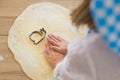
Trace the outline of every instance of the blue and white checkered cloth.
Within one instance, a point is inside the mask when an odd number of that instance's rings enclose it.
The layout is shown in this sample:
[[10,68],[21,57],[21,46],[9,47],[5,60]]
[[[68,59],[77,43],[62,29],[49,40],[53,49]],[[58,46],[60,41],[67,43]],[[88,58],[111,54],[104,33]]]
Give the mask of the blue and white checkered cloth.
[[102,36],[111,48],[116,51],[116,54],[117,52],[120,56],[120,0],[91,0],[90,8],[91,12],[93,18],[95,23],[96,23],[97,30]]

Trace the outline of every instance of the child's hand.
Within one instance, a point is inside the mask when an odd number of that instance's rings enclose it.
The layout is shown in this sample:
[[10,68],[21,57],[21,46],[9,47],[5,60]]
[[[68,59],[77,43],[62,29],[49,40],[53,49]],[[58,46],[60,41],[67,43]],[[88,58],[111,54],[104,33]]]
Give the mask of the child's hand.
[[54,51],[51,47],[51,46],[48,42],[46,43],[45,44],[45,52],[44,50],[45,56],[49,64],[53,67],[55,67],[59,62],[63,60],[64,56],[64,55]]
[[56,35],[49,34],[47,38],[49,43],[53,46],[50,47],[55,51],[61,53],[65,55],[67,52],[67,46],[69,42],[65,40],[59,36],[54,36]]

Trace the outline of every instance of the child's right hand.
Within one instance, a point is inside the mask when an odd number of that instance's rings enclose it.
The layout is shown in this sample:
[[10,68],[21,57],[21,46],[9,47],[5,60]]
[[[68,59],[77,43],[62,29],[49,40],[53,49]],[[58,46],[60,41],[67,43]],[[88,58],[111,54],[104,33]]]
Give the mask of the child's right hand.
[[56,51],[63,54],[64,55],[66,55],[67,51],[67,46],[69,42],[65,40],[59,36],[54,36],[56,35],[49,34],[47,38],[49,43],[52,45],[51,48]]
[[63,60],[64,56],[64,55],[51,49],[51,45],[47,42],[45,44],[45,51],[44,49],[45,56],[49,64],[54,68],[55,68],[58,63]]

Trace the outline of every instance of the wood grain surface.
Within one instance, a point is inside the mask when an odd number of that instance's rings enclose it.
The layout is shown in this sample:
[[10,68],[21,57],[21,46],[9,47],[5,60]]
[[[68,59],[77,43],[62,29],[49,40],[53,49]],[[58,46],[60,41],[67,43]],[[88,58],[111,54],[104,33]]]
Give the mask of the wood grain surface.
[[15,60],[13,55],[11,51],[9,50],[8,45],[7,38],[8,40],[8,32],[13,23],[17,17],[17,16],[21,14],[24,9],[29,5],[34,4],[32,3],[47,2],[51,2],[59,4],[67,8],[72,9],[73,9],[79,5],[81,0],[0,0],[0,56],[4,57],[3,58],[2,62],[1,60],[0,63],[0,80],[32,80],[28,77],[27,77],[23,71],[20,66]]

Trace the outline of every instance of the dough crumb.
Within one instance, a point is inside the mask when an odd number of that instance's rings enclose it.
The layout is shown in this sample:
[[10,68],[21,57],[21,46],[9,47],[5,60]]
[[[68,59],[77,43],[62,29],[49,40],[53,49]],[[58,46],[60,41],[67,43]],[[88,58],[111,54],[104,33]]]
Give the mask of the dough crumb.
[[4,56],[0,55],[0,61],[3,61],[3,57]]

